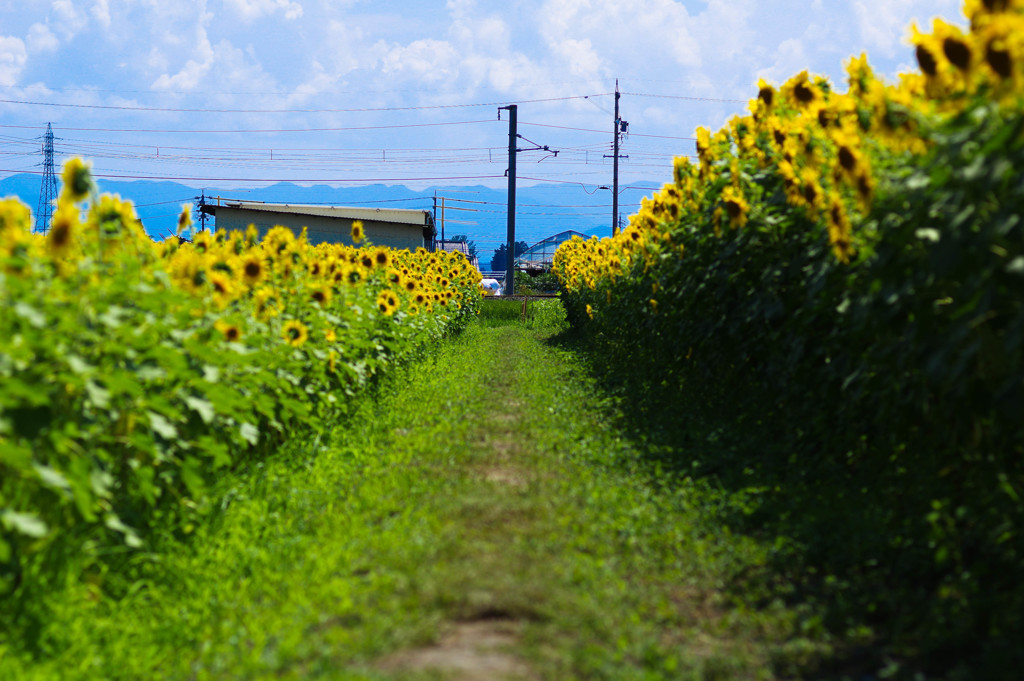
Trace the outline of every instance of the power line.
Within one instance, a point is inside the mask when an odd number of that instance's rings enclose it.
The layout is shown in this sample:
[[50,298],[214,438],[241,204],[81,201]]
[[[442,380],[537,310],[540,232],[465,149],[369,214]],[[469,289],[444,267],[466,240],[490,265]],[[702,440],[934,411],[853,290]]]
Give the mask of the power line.
[[[494,119],[481,120],[388,125],[308,128],[273,129],[154,129],[132,128],[101,128],[61,127],[60,130],[80,132],[104,132],[198,134],[259,133],[300,133],[354,131],[411,128],[494,123]],[[0,124],[0,128],[31,129],[40,129],[40,126],[35,126]]]
[[[519,125],[527,125],[531,126],[571,130],[575,131],[590,132],[603,134],[607,134],[607,130],[602,130],[563,126],[549,124],[531,123],[523,122]],[[695,137],[684,137],[657,135],[634,133],[630,132],[630,136],[665,139],[691,140],[695,140]]]
[[715,102],[720,103],[736,103],[747,104],[748,100],[729,99],[687,96],[665,95],[642,93],[624,92],[621,94],[632,96],[669,99],[691,101]]
[[[447,104],[393,107],[330,108],[314,109],[210,109],[188,108],[156,107],[117,105],[80,104],[61,102],[46,102],[5,99],[0,99],[0,103],[39,106],[86,109],[139,111],[185,113],[351,113],[432,110],[462,108],[489,107],[507,104],[509,102],[492,102],[465,104]],[[596,96],[603,96],[604,92],[591,95],[584,95],[520,100],[516,103],[539,103],[580,99]]]
[[[354,178],[287,178],[283,179],[223,177],[193,177],[119,174],[92,172],[93,177],[112,179],[132,179],[207,182],[283,183],[347,183],[360,182],[367,183],[417,181],[495,179],[504,178],[504,175],[480,175],[429,177]],[[0,169],[0,172],[35,174],[42,175],[43,171]]]

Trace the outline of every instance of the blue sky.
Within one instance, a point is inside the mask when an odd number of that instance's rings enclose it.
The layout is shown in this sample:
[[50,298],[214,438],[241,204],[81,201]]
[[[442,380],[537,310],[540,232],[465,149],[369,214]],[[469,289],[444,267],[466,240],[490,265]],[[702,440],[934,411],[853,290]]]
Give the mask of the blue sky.
[[180,179],[192,186],[256,187],[273,180],[357,185],[371,180],[414,187],[481,184],[500,187],[506,165],[507,123],[496,120],[499,103],[519,103],[520,135],[561,152],[556,158],[535,151],[518,155],[520,186],[544,180],[578,183],[588,193],[611,181],[610,151],[614,82],[620,80],[621,112],[631,133],[622,146],[621,183],[659,183],[670,177],[672,156],[693,153],[692,131],[701,124],[716,129],[755,94],[758,77],[779,83],[803,69],[830,77],[843,90],[843,61],[865,51],[878,72],[893,75],[914,65],[906,39],[911,21],[928,24],[934,15],[960,21],[960,0],[542,0],[415,2],[372,0],[2,0],[0,14],[0,176],[40,169],[39,140],[47,122],[53,122],[59,158],[77,154],[91,160],[99,177]]

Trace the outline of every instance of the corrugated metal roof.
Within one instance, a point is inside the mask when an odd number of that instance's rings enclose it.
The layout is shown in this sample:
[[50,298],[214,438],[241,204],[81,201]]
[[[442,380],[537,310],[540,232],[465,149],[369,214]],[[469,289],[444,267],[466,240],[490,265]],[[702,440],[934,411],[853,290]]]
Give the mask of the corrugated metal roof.
[[[373,208],[333,206],[302,204],[283,204],[237,201],[228,201],[219,206],[225,208],[276,213],[283,213],[352,219],[352,220],[377,221],[408,224],[422,226],[430,223],[431,211],[413,209]],[[215,211],[218,206],[207,205]]]

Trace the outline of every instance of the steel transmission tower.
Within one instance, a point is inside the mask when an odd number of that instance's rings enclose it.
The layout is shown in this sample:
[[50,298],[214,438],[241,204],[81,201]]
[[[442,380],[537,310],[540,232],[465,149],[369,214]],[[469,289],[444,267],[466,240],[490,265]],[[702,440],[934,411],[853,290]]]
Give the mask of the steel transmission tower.
[[46,132],[43,139],[42,149],[44,157],[44,170],[36,214],[36,229],[45,234],[49,231],[53,212],[57,197],[57,185],[54,164],[54,137],[51,123],[48,123]]

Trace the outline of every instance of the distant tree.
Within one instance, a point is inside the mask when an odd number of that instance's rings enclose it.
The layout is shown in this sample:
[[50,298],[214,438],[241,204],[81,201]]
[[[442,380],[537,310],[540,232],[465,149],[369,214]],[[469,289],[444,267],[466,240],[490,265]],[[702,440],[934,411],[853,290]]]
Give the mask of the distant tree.
[[474,241],[469,241],[467,235],[460,234],[452,236],[448,241],[455,242],[463,242],[467,243],[468,254],[471,260],[475,256],[479,256],[479,252],[477,246]]
[[[491,271],[505,271],[507,264],[507,248],[506,244],[501,244],[494,252],[491,262]],[[528,243],[524,241],[515,242],[515,256],[517,257],[530,248]]]

